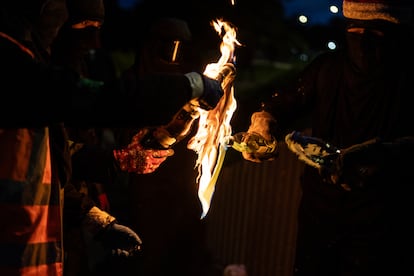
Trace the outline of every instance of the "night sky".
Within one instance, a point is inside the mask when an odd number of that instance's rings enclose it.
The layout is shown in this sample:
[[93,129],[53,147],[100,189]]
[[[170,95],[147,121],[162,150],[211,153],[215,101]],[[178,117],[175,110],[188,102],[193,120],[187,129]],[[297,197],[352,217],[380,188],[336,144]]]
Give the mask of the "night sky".
[[[125,48],[132,48],[137,44],[152,22],[160,17],[171,16],[183,19],[189,23],[193,36],[192,47],[208,55],[211,48],[215,47],[220,38],[209,23],[214,19],[221,18],[234,24],[238,29],[238,36],[240,43],[249,47],[241,47],[238,53],[240,65],[245,57],[253,56],[255,52],[260,54],[262,58],[273,60],[286,59],[299,52],[308,51],[317,52],[321,49],[325,49],[328,41],[336,41],[340,40],[338,29],[340,21],[335,19],[343,19],[341,9],[343,0],[235,0],[235,5],[230,4],[232,0],[107,0],[108,6],[106,13],[104,43],[108,49]],[[308,20],[306,24],[298,21],[298,15],[305,15]],[[338,13],[334,14],[328,9],[332,5],[337,5]]]
[[[340,10],[342,4],[342,0],[280,0],[283,4],[285,11],[285,15],[289,18],[295,18],[298,14],[302,14],[308,17],[308,23],[313,25],[318,24],[329,24],[329,21],[334,17],[342,17],[341,9],[338,14],[332,14],[329,10],[329,5],[336,5]],[[117,0],[120,7],[127,9],[131,9],[135,7],[138,3],[143,2],[143,0]],[[226,1],[230,2],[232,0],[222,0],[223,2]],[[234,0],[236,5],[238,0]]]
[[[299,13],[303,14],[308,17],[309,24],[329,24],[329,21],[334,17],[342,17],[341,9],[342,5],[342,0],[282,0],[283,4],[285,8],[285,13],[287,17],[294,17]],[[339,12],[336,14],[332,14],[329,10],[329,5],[335,5],[339,8]]]

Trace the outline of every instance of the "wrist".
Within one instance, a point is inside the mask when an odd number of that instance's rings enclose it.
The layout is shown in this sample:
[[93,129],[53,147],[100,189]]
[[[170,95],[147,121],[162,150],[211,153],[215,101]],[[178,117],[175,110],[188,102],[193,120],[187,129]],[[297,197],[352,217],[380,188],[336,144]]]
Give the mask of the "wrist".
[[194,72],[189,72],[191,73],[186,73],[185,76],[189,81],[192,91],[192,99],[197,98],[198,98],[203,94],[204,88],[203,79],[200,73]]
[[274,129],[274,125],[276,125],[276,120],[271,114],[266,111],[260,111],[252,114],[251,119],[251,123],[248,130],[249,133],[255,133],[259,134],[264,138],[267,140],[271,140],[273,139],[273,135],[272,130]]

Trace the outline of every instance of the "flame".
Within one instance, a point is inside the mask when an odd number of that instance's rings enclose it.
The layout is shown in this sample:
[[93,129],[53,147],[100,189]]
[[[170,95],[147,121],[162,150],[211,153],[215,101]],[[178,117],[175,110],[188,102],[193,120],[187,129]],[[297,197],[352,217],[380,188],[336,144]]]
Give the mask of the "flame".
[[[198,154],[196,165],[199,173],[197,179],[199,185],[198,194],[203,209],[202,218],[204,218],[210,208],[210,204],[215,188],[215,184],[225,155],[224,137],[231,135],[232,130],[230,123],[233,114],[237,106],[237,103],[234,97],[234,88],[233,86],[234,76],[224,78],[222,85],[224,94],[215,108],[209,111],[199,109],[200,116],[197,133],[189,141],[187,147]],[[234,52],[236,45],[241,45],[236,38],[236,30],[231,24],[220,19],[212,22],[213,27],[219,35],[224,31],[222,38],[222,42],[220,45],[221,56],[217,62],[208,64],[204,70],[203,74],[211,78],[217,78],[221,67],[228,62],[234,63],[235,59]]]

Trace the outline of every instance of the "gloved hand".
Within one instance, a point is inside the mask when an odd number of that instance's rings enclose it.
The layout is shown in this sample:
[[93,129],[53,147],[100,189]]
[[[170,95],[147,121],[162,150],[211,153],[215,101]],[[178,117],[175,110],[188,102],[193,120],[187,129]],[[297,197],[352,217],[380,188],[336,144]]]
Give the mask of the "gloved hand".
[[232,63],[227,63],[222,67],[218,73],[217,79],[213,79],[206,76],[202,74],[195,72],[191,72],[184,75],[189,79],[192,89],[192,99],[196,98],[199,105],[202,109],[209,110],[213,109],[217,105],[224,93],[222,86],[222,83],[227,77],[235,75],[235,67]]
[[[264,139],[269,141],[276,140],[271,133],[271,129],[273,129],[276,121],[271,114],[265,111],[259,111],[261,112],[256,112],[252,114],[251,119],[251,123],[248,129],[247,133],[254,133],[258,134],[264,138]],[[252,152],[254,153],[246,152],[242,152],[243,158],[246,160],[253,162],[260,163],[267,160],[269,161],[275,159],[277,153],[277,149],[271,153],[260,153]],[[248,138],[248,135],[245,136]]]
[[139,174],[146,174],[154,172],[168,157],[174,154],[174,149],[148,149],[143,147],[140,142],[145,135],[149,132],[149,128],[144,128],[139,131],[132,139],[131,143],[124,149],[118,150],[114,150],[113,153],[116,160],[117,160],[121,170],[129,172],[133,172]]
[[233,63],[225,63],[219,70],[218,75],[216,79],[221,83],[222,83],[228,78],[234,78],[236,74],[236,69]]
[[142,242],[138,235],[130,228],[117,223],[115,218],[106,212],[96,207],[92,207],[86,215],[82,222],[83,229],[93,237],[103,244],[104,249],[110,250],[113,256],[124,257],[129,257],[140,250]]
[[372,183],[380,183],[380,179],[378,177],[378,173],[384,170],[385,164],[388,160],[384,144],[381,143],[379,139],[372,139],[363,143],[354,145],[342,150],[336,161],[336,169],[329,178],[334,184],[338,184],[343,188],[348,191],[355,189],[363,188],[368,186]]
[[113,222],[104,229],[103,232],[98,235],[97,238],[102,241],[104,248],[111,249],[112,256],[125,257],[129,257],[140,251],[141,249],[142,242],[138,235],[131,229],[129,227]]

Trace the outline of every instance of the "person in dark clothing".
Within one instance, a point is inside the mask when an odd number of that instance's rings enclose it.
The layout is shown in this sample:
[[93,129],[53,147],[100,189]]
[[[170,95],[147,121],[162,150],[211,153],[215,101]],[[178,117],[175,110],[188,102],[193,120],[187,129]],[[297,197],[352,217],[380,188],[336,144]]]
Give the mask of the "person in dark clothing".
[[[311,124],[306,125],[314,138],[304,137],[296,140],[297,153],[308,154],[307,164],[317,163],[322,167],[306,166],[301,178],[302,196],[298,214],[298,227],[294,276],[403,275],[411,270],[412,251],[408,249],[413,247],[413,225],[409,219],[413,213],[412,198],[413,179],[408,159],[413,155],[414,128],[411,106],[413,71],[413,1],[380,1],[344,0],[342,9],[346,22],[346,47],[319,55],[307,66],[291,89],[276,92],[272,98],[264,102],[260,110],[252,114],[248,133],[255,132],[270,140],[274,136],[280,141],[285,134],[300,126],[296,124],[298,118],[306,116]],[[256,162],[277,158],[277,151],[273,155],[243,152],[245,160]],[[322,162],[332,147],[340,151],[335,151],[334,170]],[[285,140],[295,146],[295,141]],[[317,141],[325,141],[325,146]]]
[[[101,28],[104,22],[105,11],[103,0],[84,1],[80,0],[72,0],[67,2],[68,18],[60,30],[51,47],[51,64],[67,67],[75,71],[82,77],[106,83],[114,82],[116,78],[115,70],[109,55],[105,55],[100,42]],[[103,143],[101,135],[105,129],[91,127],[85,128],[66,128],[70,142],[69,149],[72,157],[72,176],[71,183],[81,193],[89,197],[94,201],[98,208],[111,214],[110,206],[105,187],[111,183],[111,177],[101,177],[103,182],[83,180],[83,173],[78,173],[84,169],[78,165],[83,163],[78,156],[78,152],[85,145],[99,148]],[[83,233],[83,229],[75,226],[64,228],[65,259],[64,274],[70,276],[91,275],[98,262],[108,260],[97,254],[101,249],[87,234]],[[97,73],[93,65],[99,61],[101,67]],[[118,220],[123,221],[117,216]]]
[[[72,0],[67,3],[68,9],[68,19],[62,27],[59,32],[51,47],[51,61],[54,65],[63,66],[73,69],[82,77],[91,79],[105,83],[110,83],[116,81],[116,76],[114,66],[108,55],[101,64],[103,68],[95,73],[95,68],[91,67],[91,55],[95,55],[94,61],[103,57],[102,53],[98,56],[96,52],[103,53],[100,43],[100,30],[103,24],[105,13],[104,4],[102,0],[85,1],[77,0]],[[86,143],[90,145],[100,146],[103,143],[102,136],[103,129],[93,128],[72,128],[67,129],[69,138],[72,142],[71,147],[75,153],[79,143]],[[91,183],[80,180],[77,186],[90,195],[102,210],[109,211],[109,203],[102,183],[93,182]],[[105,69],[106,73],[99,74],[104,71]]]
[[[2,100],[9,107],[0,110],[0,207],[0,275],[63,275],[62,219],[65,224],[75,224],[83,227],[92,235],[101,241],[108,252],[120,257],[127,257],[139,249],[141,241],[137,234],[129,228],[118,223],[114,217],[96,207],[94,202],[77,191],[70,183],[72,176],[66,126],[100,125],[105,123],[134,124],[136,116],[150,116],[156,112],[141,107],[153,102],[153,98],[140,99],[140,103],[132,99],[122,99],[118,102],[106,98],[105,89],[116,86],[100,86],[94,81],[80,78],[79,74],[67,68],[50,65],[50,46],[58,31],[67,18],[66,0],[17,0],[3,2],[0,6],[0,55],[2,71],[1,82],[4,87],[13,89],[12,93],[2,93]],[[91,180],[100,176],[106,177],[110,172],[123,171],[134,173],[151,173],[172,154],[172,150],[143,149],[139,141],[147,131],[142,128],[125,148],[102,151],[87,147],[81,149],[85,180]],[[161,83],[167,87],[178,89],[173,97],[156,97],[161,106],[174,111],[192,98],[215,105],[223,94],[220,83],[193,72],[192,78],[182,75],[171,78],[157,77],[158,82],[151,82],[144,86],[159,96],[165,87],[154,85]],[[61,192],[64,187],[64,206]],[[209,100],[204,99],[209,89]],[[107,110],[112,110],[113,114],[108,114]],[[155,114],[158,118],[163,116]],[[198,92],[193,91],[198,87]]]
[[[173,146],[174,150],[174,156],[165,162],[157,172],[147,176],[133,174],[129,175],[128,195],[129,203],[122,207],[128,215],[129,225],[134,229],[138,230],[146,242],[138,261],[131,262],[131,275],[159,276],[166,275],[198,276],[207,275],[213,275],[213,261],[205,241],[205,222],[200,219],[202,210],[197,194],[198,190],[195,181],[197,177],[195,166],[197,156],[195,152],[187,148],[188,141],[196,132],[197,119],[187,136]],[[192,34],[187,22],[179,18],[171,17],[162,17],[154,21],[142,37],[135,51],[136,55],[134,64],[120,75],[126,93],[131,94],[137,93],[134,86],[142,78],[149,74],[158,73],[165,73],[176,74],[202,67],[192,60],[190,55],[192,39]],[[118,141],[123,145],[128,141],[135,130],[127,129],[117,130]],[[173,118],[167,118],[166,123]]]

